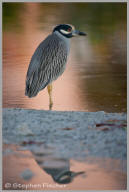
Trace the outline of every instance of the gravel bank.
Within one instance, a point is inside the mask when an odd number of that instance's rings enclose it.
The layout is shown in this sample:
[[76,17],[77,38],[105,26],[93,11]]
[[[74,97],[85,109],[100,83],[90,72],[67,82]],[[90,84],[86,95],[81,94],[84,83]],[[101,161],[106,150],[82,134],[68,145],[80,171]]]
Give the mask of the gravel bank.
[[21,145],[23,149],[28,148],[35,153],[42,153],[45,149],[48,153],[52,151],[56,157],[67,158],[82,159],[90,156],[114,158],[123,160],[126,159],[126,142],[127,144],[126,135],[126,120],[127,116],[126,113],[106,113],[102,111],[96,112],[72,112],[64,111],[66,112],[54,111],[31,110],[23,109],[11,109],[3,108],[3,142],[9,144],[16,144]]

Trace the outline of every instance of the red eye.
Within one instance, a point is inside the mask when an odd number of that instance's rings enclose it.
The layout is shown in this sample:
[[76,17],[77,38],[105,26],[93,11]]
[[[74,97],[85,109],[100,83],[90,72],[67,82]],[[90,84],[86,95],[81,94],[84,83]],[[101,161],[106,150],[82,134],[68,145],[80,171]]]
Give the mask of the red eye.
[[66,31],[71,32],[71,28],[67,28],[69,29]]

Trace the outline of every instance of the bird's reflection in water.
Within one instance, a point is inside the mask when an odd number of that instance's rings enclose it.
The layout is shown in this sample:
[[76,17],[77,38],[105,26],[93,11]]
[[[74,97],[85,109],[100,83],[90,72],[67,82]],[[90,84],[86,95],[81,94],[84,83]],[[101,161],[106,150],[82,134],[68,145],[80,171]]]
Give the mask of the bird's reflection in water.
[[[45,145],[44,149],[37,151],[37,147],[32,153],[30,150],[25,150],[25,148],[18,148],[9,144],[3,147],[4,154],[3,157],[3,185],[5,186],[6,183],[15,183],[28,184],[37,185],[37,189],[36,187],[35,190],[41,190],[45,191],[53,189],[58,191],[60,189],[65,189],[65,191],[72,190],[84,191],[87,190],[126,190],[127,186],[126,162],[119,160],[108,158],[102,158],[90,157],[87,159],[79,161],[74,160],[74,158],[70,159],[62,157],[62,159],[58,159],[55,152],[51,153],[50,148],[48,149]],[[47,185],[39,187],[39,184],[43,184],[42,183]],[[30,179],[28,180],[25,179],[29,176]],[[14,190],[13,185],[12,186],[11,190]],[[34,190],[33,185],[32,188],[27,188]],[[30,169],[29,174],[27,173]],[[38,147],[39,150],[39,144]]]
[[60,169],[50,168],[44,168],[45,171],[52,176],[53,180],[58,183],[62,184],[66,184],[72,182],[72,181],[76,176],[86,173],[82,171],[83,172],[75,172],[68,170],[70,171],[65,170],[63,171],[64,168]]
[[51,175],[51,176],[56,183],[62,184],[66,184],[71,183],[74,178],[85,173],[84,171],[76,172],[70,170],[70,160],[68,159],[58,159],[52,158],[48,160],[48,163],[46,159],[45,158],[45,162],[43,158],[41,162],[41,158],[40,160],[40,164],[36,159],[37,162],[40,166],[47,174]]

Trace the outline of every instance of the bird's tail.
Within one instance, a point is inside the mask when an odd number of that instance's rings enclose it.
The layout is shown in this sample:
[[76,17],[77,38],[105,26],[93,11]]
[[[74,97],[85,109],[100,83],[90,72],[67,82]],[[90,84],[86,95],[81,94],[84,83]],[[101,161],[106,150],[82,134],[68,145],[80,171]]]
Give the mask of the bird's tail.
[[35,75],[31,76],[31,78],[28,78],[27,76],[26,80],[26,84],[25,95],[29,97],[29,98],[34,97],[38,94],[38,92],[45,88],[50,82],[50,78],[46,81],[44,81],[44,83],[39,82],[37,75],[33,74]]
[[30,98],[34,97],[39,93],[37,92],[33,92],[30,86],[29,88],[29,85],[26,85],[25,94],[27,96]]
[[29,97],[29,98],[34,97],[38,94],[38,89],[36,75],[34,74],[29,78],[30,77],[26,77],[26,82],[25,95]]

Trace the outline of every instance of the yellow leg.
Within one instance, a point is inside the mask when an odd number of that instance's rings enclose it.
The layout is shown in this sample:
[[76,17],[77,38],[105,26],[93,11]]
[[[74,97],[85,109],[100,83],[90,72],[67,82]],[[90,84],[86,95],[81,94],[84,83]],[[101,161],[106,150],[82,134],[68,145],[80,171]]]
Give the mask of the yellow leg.
[[53,103],[52,98],[52,84],[50,84],[47,86],[49,97],[49,110],[52,110]]

